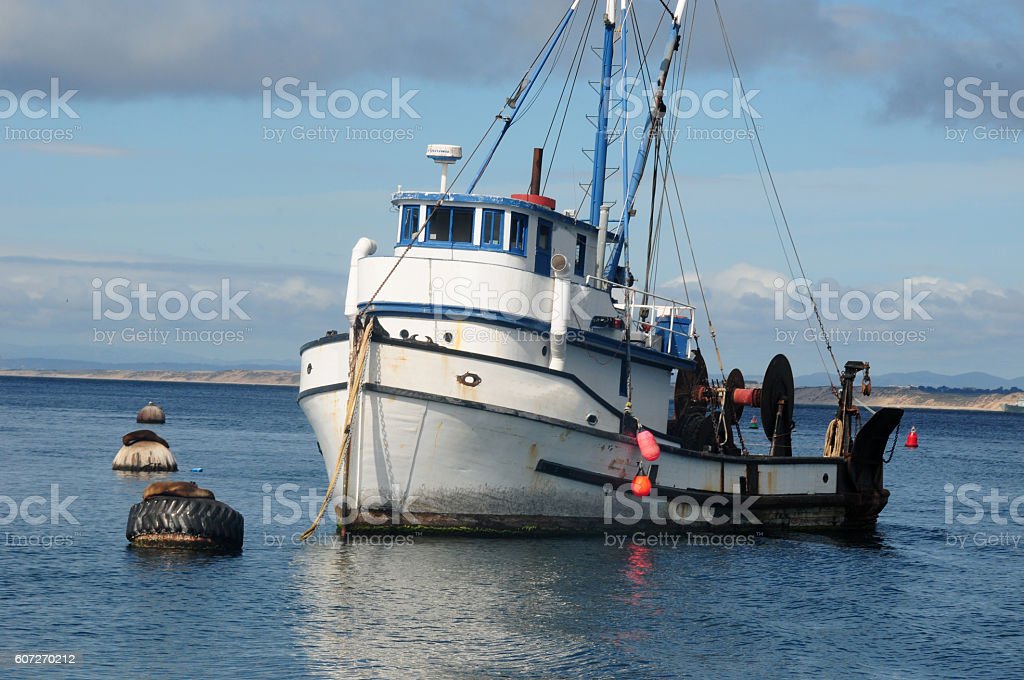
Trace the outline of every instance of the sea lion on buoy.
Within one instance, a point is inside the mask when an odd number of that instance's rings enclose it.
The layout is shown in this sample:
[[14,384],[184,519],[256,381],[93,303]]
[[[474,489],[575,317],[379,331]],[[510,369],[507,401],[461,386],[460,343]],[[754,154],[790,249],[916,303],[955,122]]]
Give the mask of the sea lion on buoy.
[[186,498],[203,498],[215,500],[215,496],[211,491],[199,487],[193,482],[171,481],[165,481],[161,482],[155,482],[146,487],[143,494],[143,499],[146,500],[155,496],[172,496]]
[[135,431],[125,434],[122,438],[123,446],[129,446],[140,441],[147,441],[159,443],[168,448],[169,444],[161,437],[151,430],[145,429]]
[[132,546],[139,548],[169,548],[194,550],[241,551],[244,537],[244,517],[222,501],[215,500],[212,492],[200,488],[193,482],[160,482],[149,485],[144,492],[144,500],[132,506],[124,534]]

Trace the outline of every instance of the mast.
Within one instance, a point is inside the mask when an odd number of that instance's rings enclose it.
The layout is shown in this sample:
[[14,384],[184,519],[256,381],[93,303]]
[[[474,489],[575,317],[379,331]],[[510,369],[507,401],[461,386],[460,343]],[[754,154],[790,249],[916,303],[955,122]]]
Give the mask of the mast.
[[604,199],[608,139],[607,129],[611,84],[611,75],[614,52],[614,34],[616,22],[616,0],[607,0],[604,22],[605,28],[602,55],[602,72],[600,88],[600,96],[596,130],[592,181],[591,186],[591,206],[589,222],[594,223]]
[[629,215],[644,171],[648,155],[655,135],[660,134],[660,122],[664,116],[663,103],[664,91],[672,59],[679,46],[681,26],[685,12],[686,0],[679,0],[673,16],[672,31],[661,66],[660,72],[652,104],[645,121],[643,142],[638,150],[624,203],[622,217],[614,248],[605,270],[605,279],[619,281],[618,270],[623,248],[628,236]]
[[[629,91],[625,86],[625,79],[623,84],[619,107],[622,120],[621,141],[622,193],[623,199],[627,195],[629,182],[628,165],[629,110],[628,103]],[[620,45],[622,57],[622,70],[623,78],[628,72],[628,51],[627,46],[628,12],[631,6],[626,0],[621,0],[621,10]],[[603,266],[602,270],[597,272],[597,276],[603,276]],[[603,260],[606,254],[602,252],[601,259]]]

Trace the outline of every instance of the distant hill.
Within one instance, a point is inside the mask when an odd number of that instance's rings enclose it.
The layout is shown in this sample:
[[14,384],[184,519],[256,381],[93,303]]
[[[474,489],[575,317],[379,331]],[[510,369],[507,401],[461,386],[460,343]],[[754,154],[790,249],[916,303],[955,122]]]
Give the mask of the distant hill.
[[24,369],[20,370],[0,369],[0,376],[28,378],[58,378],[145,381],[218,383],[260,385],[296,386],[300,383],[298,370],[221,370],[199,371],[171,370],[32,370]]
[[[856,397],[857,403],[874,408],[889,406],[912,409],[917,408],[990,411],[1000,411],[1004,404],[1015,404],[1024,394],[1020,393],[1011,393],[981,392],[974,390],[959,388],[955,391],[941,391],[929,388],[922,389],[909,387],[875,387],[870,397],[864,397],[858,393]],[[803,387],[796,390],[796,403],[835,406],[837,402],[829,387]]]
[[0,370],[55,371],[114,371],[121,370],[144,371],[169,371],[173,372],[194,371],[265,371],[294,370],[298,362],[254,362],[208,363],[200,361],[167,361],[163,362],[143,361],[130,361],[114,363],[74,359],[64,359],[33,357],[17,358],[0,357]]
[[[970,372],[953,375],[945,375],[927,371],[917,371],[913,372],[897,372],[878,374],[872,374],[872,384],[877,387],[939,387],[962,388],[988,390],[1024,388],[1024,376],[1011,379],[1007,379],[982,372]],[[829,384],[829,379],[824,372],[796,377],[795,382],[797,387],[815,387]]]

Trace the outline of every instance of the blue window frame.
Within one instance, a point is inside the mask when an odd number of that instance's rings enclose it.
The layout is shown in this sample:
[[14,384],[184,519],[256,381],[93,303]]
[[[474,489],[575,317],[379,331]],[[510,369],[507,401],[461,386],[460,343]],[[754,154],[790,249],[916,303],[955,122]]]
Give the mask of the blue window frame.
[[399,243],[404,244],[411,243],[419,228],[419,220],[420,206],[416,205],[406,205],[402,209],[401,229]]
[[586,249],[587,237],[582,234],[578,234],[576,238],[575,266],[574,271],[575,275],[581,277],[585,275],[586,261]]
[[491,209],[482,209],[481,247],[485,249],[502,249],[503,245],[503,233],[504,211]]
[[512,253],[525,256],[528,230],[528,215],[512,211],[511,216],[510,242],[509,251]]
[[426,242],[432,245],[473,244],[473,225],[474,209],[466,207],[430,207],[428,221]]
[[537,228],[536,243],[535,265],[534,270],[537,275],[550,276],[551,260],[551,254],[552,222],[545,220],[538,220]]

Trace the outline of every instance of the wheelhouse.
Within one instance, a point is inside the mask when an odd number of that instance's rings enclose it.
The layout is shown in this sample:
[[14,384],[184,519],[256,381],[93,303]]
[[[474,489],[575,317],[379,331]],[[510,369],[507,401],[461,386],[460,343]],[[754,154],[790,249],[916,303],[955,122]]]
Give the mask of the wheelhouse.
[[426,192],[398,192],[391,201],[398,208],[398,237],[396,243],[396,255],[413,245],[408,257],[452,259],[451,251],[459,250],[458,260],[490,263],[514,268],[547,277],[551,275],[551,259],[554,254],[562,254],[569,259],[571,277],[582,285],[588,276],[600,276],[604,273],[597,270],[597,228],[572,216],[529,201],[513,198],[460,194],[448,194],[438,207],[442,194]]

